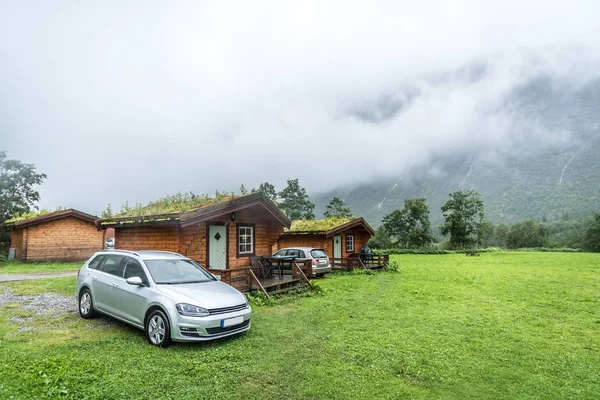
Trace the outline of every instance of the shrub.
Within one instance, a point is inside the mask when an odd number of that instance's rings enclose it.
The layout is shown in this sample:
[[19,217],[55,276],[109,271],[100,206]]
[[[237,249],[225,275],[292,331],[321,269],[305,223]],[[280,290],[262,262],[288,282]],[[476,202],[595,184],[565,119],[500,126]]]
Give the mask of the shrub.
[[383,255],[402,254],[427,254],[431,255],[454,254],[462,254],[474,252],[478,253],[497,252],[504,251],[500,248],[496,247],[491,247],[489,248],[479,248],[471,249],[451,250],[429,249],[402,249],[394,248],[390,249],[374,250],[373,253]]
[[523,252],[565,252],[569,253],[576,252],[580,252],[583,250],[579,249],[569,248],[565,247],[559,248],[535,247],[531,247],[529,248],[521,248],[516,250],[516,251]]
[[395,272],[400,272],[400,264],[396,261],[390,261],[385,269],[386,271]]

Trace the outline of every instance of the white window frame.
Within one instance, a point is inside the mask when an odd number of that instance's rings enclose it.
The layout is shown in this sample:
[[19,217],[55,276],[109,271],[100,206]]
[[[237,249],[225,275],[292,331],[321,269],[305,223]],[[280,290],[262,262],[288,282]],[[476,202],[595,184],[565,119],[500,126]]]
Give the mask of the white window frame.
[[355,235],[353,234],[347,234],[346,237],[346,253],[353,253],[355,250]]
[[[248,226],[240,225],[238,228],[238,254],[242,255],[247,254],[254,254],[254,226]],[[250,244],[250,250],[241,251],[241,245],[246,247]],[[242,237],[246,238],[242,244]]]

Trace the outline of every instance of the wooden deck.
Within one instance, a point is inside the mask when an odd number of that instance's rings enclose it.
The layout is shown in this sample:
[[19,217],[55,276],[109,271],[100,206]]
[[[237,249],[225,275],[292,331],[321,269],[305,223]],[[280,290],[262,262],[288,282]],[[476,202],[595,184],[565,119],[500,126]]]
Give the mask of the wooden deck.
[[[264,279],[259,279],[260,283],[265,289],[270,288],[275,286],[279,286],[283,284],[292,283],[300,281],[300,278],[293,278],[289,275],[284,275],[283,279],[278,278]],[[256,290],[260,288],[255,281],[251,286],[251,290]]]
[[312,289],[312,285],[307,277],[312,275],[312,265],[311,260],[295,260],[286,268],[281,276],[272,270],[268,261],[269,257],[251,257],[252,266],[248,267],[241,267],[223,270],[208,270],[224,282],[229,284],[241,291],[261,290],[268,297],[273,294],[281,293],[307,285]]

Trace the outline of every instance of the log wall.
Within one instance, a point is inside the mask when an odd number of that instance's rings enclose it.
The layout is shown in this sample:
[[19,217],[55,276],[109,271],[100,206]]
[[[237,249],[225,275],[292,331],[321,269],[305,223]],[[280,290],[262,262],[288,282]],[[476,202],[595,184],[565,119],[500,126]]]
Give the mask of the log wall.
[[326,253],[329,257],[333,257],[333,245],[332,238],[327,238],[324,234],[316,235],[299,234],[295,235],[286,235],[281,237],[278,242],[279,250],[287,247],[311,247],[320,248],[324,249]]
[[143,227],[119,228],[115,229],[115,248],[119,249],[135,251],[136,250],[155,250],[175,252],[179,252],[179,234],[177,226],[161,226],[159,227]]
[[93,222],[89,222],[73,217],[69,217],[23,228],[24,232],[22,236],[23,246],[23,259],[28,262],[35,261],[82,261],[87,259],[96,252],[102,250],[104,246],[104,232],[97,230]]

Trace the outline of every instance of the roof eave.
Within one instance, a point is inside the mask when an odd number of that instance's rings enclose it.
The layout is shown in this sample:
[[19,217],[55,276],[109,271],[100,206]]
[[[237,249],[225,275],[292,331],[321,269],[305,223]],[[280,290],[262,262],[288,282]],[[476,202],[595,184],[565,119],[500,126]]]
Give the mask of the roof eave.
[[160,214],[140,216],[133,216],[113,218],[98,219],[95,223],[98,230],[112,228],[122,228],[144,226],[154,226],[177,225],[179,224],[179,220],[181,213],[169,213],[165,214]]
[[257,205],[261,205],[276,219],[285,227],[291,227],[291,222],[276,205],[261,193],[259,193],[235,199],[229,200],[231,204],[223,207],[223,203],[218,203],[181,214],[181,227],[187,227],[195,224],[213,219],[217,217]]
[[340,233],[346,230],[354,228],[358,226],[363,227],[372,237],[375,233],[374,229],[368,224],[368,222],[361,217],[353,220],[345,224],[339,226],[335,228],[328,230],[326,236],[330,237]]
[[67,209],[69,210],[64,210],[24,220],[11,222],[3,224],[4,226],[9,227],[13,229],[21,229],[27,227],[49,222],[65,218],[72,217],[89,222],[94,224],[98,217],[90,214],[85,213],[81,211],[73,209]]

